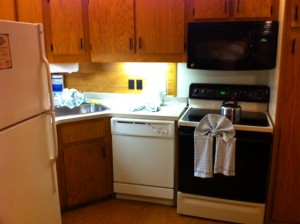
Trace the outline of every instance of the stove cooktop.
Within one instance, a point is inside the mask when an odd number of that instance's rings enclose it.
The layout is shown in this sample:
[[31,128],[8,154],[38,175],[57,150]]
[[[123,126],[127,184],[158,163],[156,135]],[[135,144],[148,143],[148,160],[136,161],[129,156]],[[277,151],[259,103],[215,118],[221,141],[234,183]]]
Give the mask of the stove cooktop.
[[210,113],[221,114],[221,106],[223,101],[236,101],[241,104],[242,109],[239,123],[234,123],[235,130],[261,132],[273,132],[273,125],[267,111],[270,95],[270,87],[263,85],[245,85],[223,84],[195,83],[191,83],[189,90],[189,107],[185,112],[178,122],[178,125],[182,127],[196,127],[204,116]]
[[[242,111],[240,121],[237,125],[255,126],[266,127],[270,126],[268,119],[266,114],[262,112],[254,112]],[[206,115],[210,113],[219,114],[220,114],[220,110],[212,109],[193,108],[189,108],[181,119],[182,121],[189,122],[198,122]]]

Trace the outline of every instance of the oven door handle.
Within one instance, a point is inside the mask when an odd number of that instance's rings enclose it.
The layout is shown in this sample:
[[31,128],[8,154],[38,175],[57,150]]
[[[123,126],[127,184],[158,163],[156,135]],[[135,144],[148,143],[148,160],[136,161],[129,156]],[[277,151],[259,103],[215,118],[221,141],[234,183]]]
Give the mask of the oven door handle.
[[257,144],[265,142],[265,140],[259,139],[254,139],[240,138],[239,137],[235,139],[239,142],[242,142],[251,143],[249,144],[253,143]]
[[194,135],[194,133],[189,133],[180,131],[178,132],[179,136],[189,137],[193,137]]

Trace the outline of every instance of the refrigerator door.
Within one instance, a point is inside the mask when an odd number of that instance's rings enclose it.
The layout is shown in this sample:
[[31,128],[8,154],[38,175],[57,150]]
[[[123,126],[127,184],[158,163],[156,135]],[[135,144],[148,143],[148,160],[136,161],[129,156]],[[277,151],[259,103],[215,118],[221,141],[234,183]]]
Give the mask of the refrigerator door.
[[55,150],[55,133],[53,133],[53,121],[52,116],[46,113],[36,117],[0,132],[0,224],[61,224],[61,220],[56,173],[55,161],[57,154]]
[[52,95],[51,83],[48,63],[45,57],[43,33],[42,25],[34,24],[20,23],[0,20],[0,95],[1,99],[0,120],[0,130],[13,124],[14,124],[50,109]]

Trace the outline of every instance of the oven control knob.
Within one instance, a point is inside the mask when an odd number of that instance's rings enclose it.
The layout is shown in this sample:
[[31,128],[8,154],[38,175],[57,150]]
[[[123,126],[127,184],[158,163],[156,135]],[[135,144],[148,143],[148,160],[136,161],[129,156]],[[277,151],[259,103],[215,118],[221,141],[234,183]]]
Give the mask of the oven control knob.
[[256,94],[256,98],[259,100],[263,99],[265,96],[265,92],[262,90],[257,90]]
[[198,95],[200,91],[197,87],[196,89],[193,90],[194,95]]
[[254,91],[252,90],[251,89],[248,93],[248,96],[251,100],[254,96]]
[[202,94],[204,97],[207,93],[207,90],[208,89],[204,88],[202,90]]

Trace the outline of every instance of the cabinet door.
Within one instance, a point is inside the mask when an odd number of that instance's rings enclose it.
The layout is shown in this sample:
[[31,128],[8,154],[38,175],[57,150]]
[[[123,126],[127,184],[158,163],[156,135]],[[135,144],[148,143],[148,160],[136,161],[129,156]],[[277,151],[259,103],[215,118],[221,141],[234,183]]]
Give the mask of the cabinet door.
[[138,52],[144,54],[180,54],[184,53],[184,39],[185,9],[185,0],[139,0],[136,3],[136,25],[138,44]]
[[17,10],[18,17],[18,21],[24,22],[37,23],[43,23],[43,15],[42,2],[39,0],[16,0]]
[[15,5],[15,1],[13,0],[1,0],[0,3],[0,19],[3,20],[10,20],[14,21],[16,20]]
[[89,0],[89,18],[90,38],[92,46],[92,54],[130,54],[134,53],[134,0],[111,0],[107,1],[99,0]]
[[66,180],[67,202],[69,206],[74,206],[99,199],[109,195],[111,192],[111,185],[108,181],[109,176],[109,172],[107,168],[107,159],[106,150],[104,142],[101,141],[93,143],[71,147],[64,150],[64,168]]
[[279,105],[283,108],[276,113],[281,113],[280,132],[280,136],[278,160],[274,196],[272,219],[277,221],[281,221],[285,223],[300,223],[300,196],[299,192],[300,186],[300,141],[299,143],[300,129],[299,125],[300,123],[300,103],[299,99],[300,91],[300,79],[299,75],[300,67],[300,30],[293,30],[291,33],[288,47],[290,50],[286,56],[287,68],[284,74],[284,85],[282,89],[283,93],[283,97]]
[[272,15],[272,0],[257,0],[253,1],[245,0],[235,0],[234,3],[234,17],[237,18],[270,18]]
[[291,9],[291,27],[300,27],[300,0],[292,0]]
[[89,57],[88,47],[87,45],[88,41],[87,16],[87,8],[84,0],[49,0],[51,1],[44,0],[45,6],[45,20],[47,28],[46,32],[48,39],[46,39],[48,45],[47,48],[49,54],[49,58],[51,62],[88,61]]
[[208,0],[210,1],[204,0],[194,0],[194,2],[193,15],[194,19],[222,19],[229,18],[230,14],[229,6],[229,0]]
[[61,208],[63,209],[74,206],[79,205],[102,198],[107,197],[112,194],[112,166],[111,143],[109,123],[109,118],[101,118],[61,124],[57,128],[59,152],[57,163],[58,182],[59,188]]

